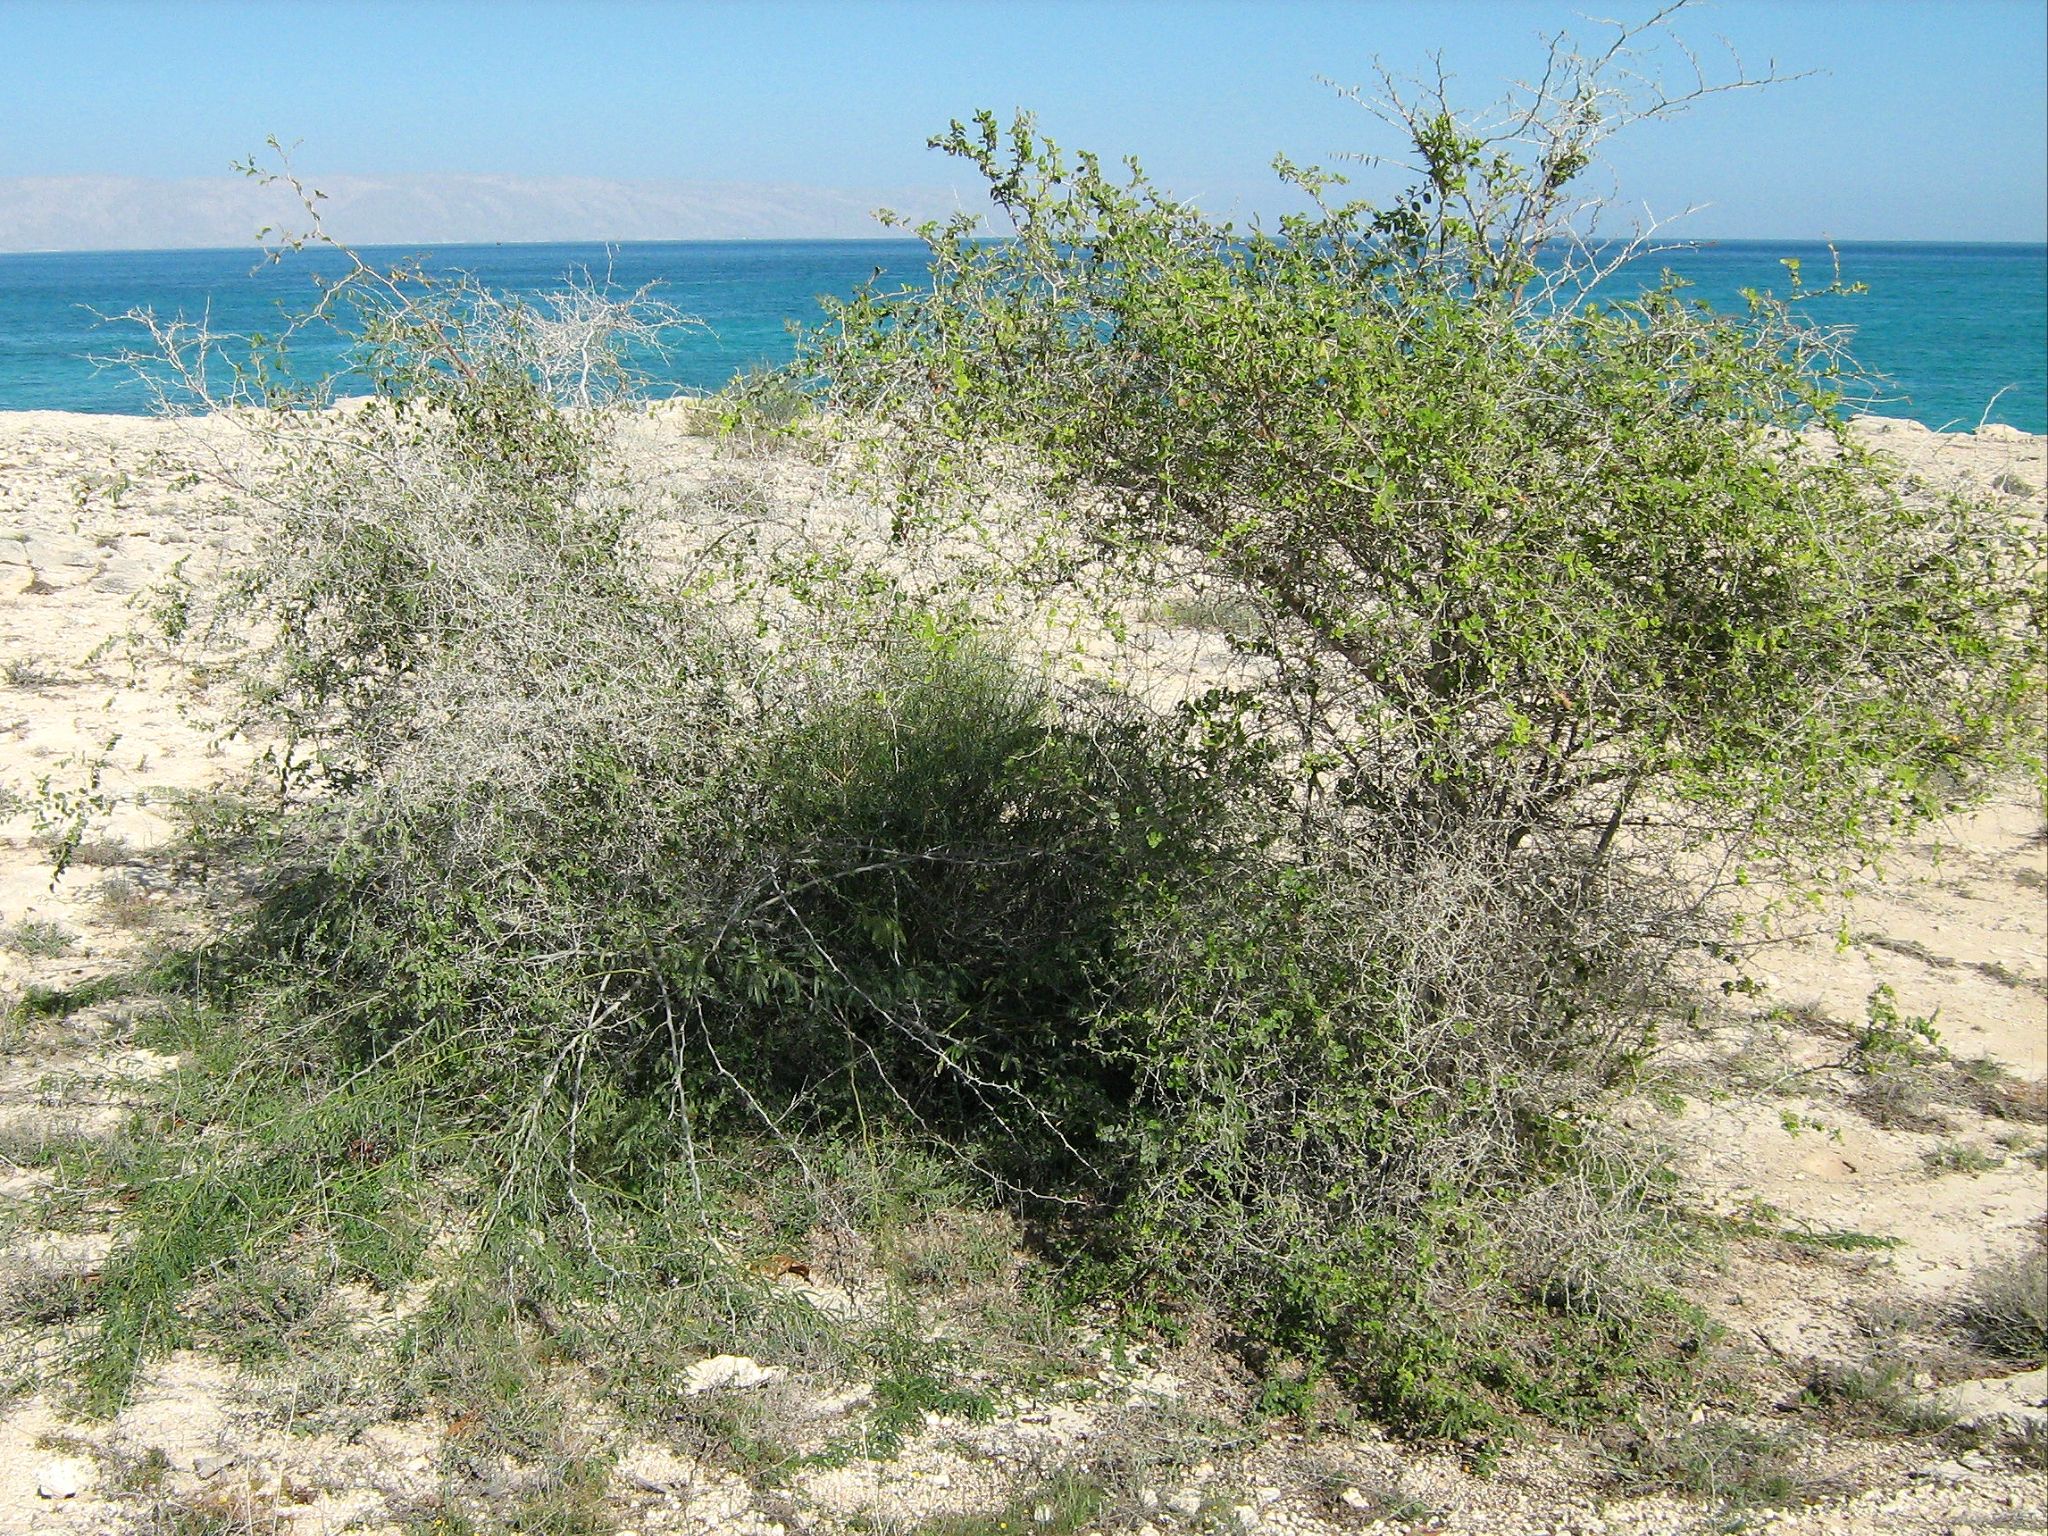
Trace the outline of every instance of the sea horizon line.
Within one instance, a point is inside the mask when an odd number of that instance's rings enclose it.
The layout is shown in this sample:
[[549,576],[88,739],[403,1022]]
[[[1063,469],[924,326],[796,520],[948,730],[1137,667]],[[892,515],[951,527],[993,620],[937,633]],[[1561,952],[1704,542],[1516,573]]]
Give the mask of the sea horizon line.
[[[617,248],[800,245],[831,246],[920,244],[914,229],[902,233],[853,236],[773,235],[600,238],[540,238],[528,240],[419,239],[336,243],[356,251],[538,248],[551,246]],[[1745,236],[1698,235],[1649,240],[1654,249],[1719,246],[1799,246],[1856,249],[1903,246],[2048,251],[2048,240],[1996,240],[1957,238],[1905,237],[1841,239],[1823,235]],[[265,258],[272,249],[253,236],[248,245],[140,246],[0,248],[0,261],[15,257],[247,254]],[[1015,237],[992,233],[981,238],[993,244]],[[1611,247],[1627,243],[1617,238],[1596,244]],[[318,248],[310,241],[303,249]]]

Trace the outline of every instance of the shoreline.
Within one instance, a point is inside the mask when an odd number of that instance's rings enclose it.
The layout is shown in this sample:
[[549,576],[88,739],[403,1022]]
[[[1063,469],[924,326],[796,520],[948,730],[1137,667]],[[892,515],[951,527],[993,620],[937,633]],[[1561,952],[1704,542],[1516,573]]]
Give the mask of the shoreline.
[[[1897,433],[2009,443],[2048,443],[2048,433],[2032,433],[2005,423],[1985,422],[1973,427],[1953,426],[1935,427],[1913,417],[1860,413],[1846,418],[1851,429],[1882,435]],[[134,423],[156,425],[226,419],[237,411],[196,412],[186,415],[167,415],[151,412],[100,412],[38,407],[28,408],[0,407],[0,426],[27,425],[46,420],[52,425],[81,427],[92,424]],[[712,398],[712,393],[698,392],[643,399],[635,403],[644,408],[661,409]],[[373,397],[367,395],[336,396],[333,406],[347,406]]]

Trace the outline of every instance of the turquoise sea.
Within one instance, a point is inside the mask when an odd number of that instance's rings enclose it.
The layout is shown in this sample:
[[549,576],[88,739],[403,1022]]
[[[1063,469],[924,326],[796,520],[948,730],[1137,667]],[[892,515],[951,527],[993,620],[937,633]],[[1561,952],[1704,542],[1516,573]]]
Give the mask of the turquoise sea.
[[[1816,320],[1856,326],[1855,354],[1864,369],[1890,381],[1871,409],[1951,429],[1998,421],[2035,433],[2048,432],[2048,245],[1889,243],[1841,245],[1843,278],[1868,285],[1868,294],[1813,302]],[[127,370],[100,361],[137,343],[134,329],[99,319],[141,306],[165,315],[207,316],[216,331],[275,331],[281,314],[311,302],[320,253],[305,253],[262,267],[251,250],[0,255],[0,408],[143,413],[148,395]],[[499,291],[532,292],[554,286],[572,269],[584,268],[627,289],[657,282],[662,298],[705,321],[706,330],[680,334],[657,382],[670,391],[715,389],[749,366],[779,363],[791,354],[790,322],[815,323],[818,294],[846,294],[879,270],[893,283],[922,278],[922,247],[906,241],[754,242],[450,246],[431,252],[430,265],[467,271]],[[1800,258],[1811,283],[1831,270],[1826,248],[1793,242],[1710,242],[1656,258],[1694,283],[1696,294],[1719,307],[1735,307],[1746,285],[1784,291],[1786,257]],[[326,371],[342,360],[308,332],[301,371]],[[418,254],[404,247],[365,251],[379,264]]]

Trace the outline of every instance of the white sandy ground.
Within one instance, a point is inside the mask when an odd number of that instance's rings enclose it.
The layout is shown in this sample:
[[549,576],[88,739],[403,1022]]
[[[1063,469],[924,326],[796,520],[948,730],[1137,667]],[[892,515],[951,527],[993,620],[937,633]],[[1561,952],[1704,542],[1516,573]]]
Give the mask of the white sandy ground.
[[[1777,947],[1759,962],[1763,991],[1729,997],[1703,984],[1701,1020],[1672,1043],[1698,1086],[1660,1128],[1684,1144],[1691,1176],[1710,1202],[1734,1214],[1765,1201],[1785,1222],[1896,1239],[1896,1248],[1806,1254],[1775,1241],[1737,1242],[1696,1294],[1793,1397],[1811,1361],[1865,1359],[1872,1307],[1953,1299],[1981,1266],[2019,1249],[2048,1212],[2042,1166],[1994,1140],[2008,1122],[1944,1109],[1945,1126],[1884,1129],[1857,1111],[1834,1070],[1874,988],[1891,986],[1901,1015],[1930,1016],[1957,1057],[1987,1056],[2038,1089],[2048,1069],[2048,841],[2037,793],[2021,789],[1913,843],[1848,910],[1846,948],[1827,932]],[[66,955],[35,957],[0,946],[0,1007],[28,983],[63,984],[106,973],[193,917],[191,900],[156,855],[169,833],[150,796],[213,782],[229,759],[183,711],[187,680],[166,669],[138,674],[101,647],[175,563],[201,576],[246,535],[207,464],[233,441],[225,424],[23,412],[0,419],[0,784],[23,798],[0,806],[0,927],[49,921],[77,939]],[[371,1425],[353,1436],[294,1432],[272,1386],[215,1361],[184,1354],[155,1366],[132,1404],[111,1423],[69,1423],[46,1377],[0,1408],[0,1535],[146,1530],[152,1495],[116,1492],[121,1462],[162,1451],[168,1494],[246,1518],[250,1529],[305,1534],[382,1526],[440,1486],[445,1427],[429,1419]],[[1243,1388],[1223,1358],[1191,1346],[1121,1371],[1103,1365],[1105,1390],[1089,1401],[1016,1401],[989,1425],[933,1423],[895,1461],[808,1472],[780,1490],[756,1489],[657,1444],[628,1448],[613,1483],[622,1524],[636,1532],[906,1528],[935,1513],[993,1509],[1160,1398],[1223,1407]],[[1598,1477],[1598,1445],[1564,1441],[1518,1449],[1491,1476],[1367,1432],[1306,1442],[1280,1434],[1143,1491],[1137,1530],[1367,1530],[1405,1500],[1420,1530],[1472,1532],[1662,1533],[1726,1528],[1711,1505],[1621,1494]],[[0,1260],[81,1266],[97,1262],[104,1240],[36,1230],[31,1214],[42,1176],[4,1158],[25,1139],[106,1132],[161,1060],[130,1045],[119,1005],[46,1026],[0,1050]],[[1802,1453],[1833,1493],[1810,1507],[1756,1517],[1784,1533],[1921,1533],[2044,1529],[2044,1478],[2004,1453],[1951,1456],[1913,1439],[1821,1434]],[[1904,422],[1868,422],[1867,430],[1929,480],[1987,487],[2041,510],[2048,442],[2000,428],[1943,436]],[[722,477],[780,475],[795,496],[819,494],[816,466],[727,460],[672,412],[653,411],[622,444],[642,478],[680,503]],[[53,885],[30,799],[79,784],[82,761],[104,751],[114,811],[68,876]],[[1152,636],[1157,654],[1194,677],[1216,659],[1216,641],[1186,632]],[[1930,1174],[1925,1154],[1960,1143],[1999,1161],[1979,1173]],[[796,1406],[824,1420],[859,1407],[856,1382]],[[1929,1359],[1924,1384],[1948,1383],[1955,1366]],[[1734,1411],[1707,1401],[1701,1419]]]

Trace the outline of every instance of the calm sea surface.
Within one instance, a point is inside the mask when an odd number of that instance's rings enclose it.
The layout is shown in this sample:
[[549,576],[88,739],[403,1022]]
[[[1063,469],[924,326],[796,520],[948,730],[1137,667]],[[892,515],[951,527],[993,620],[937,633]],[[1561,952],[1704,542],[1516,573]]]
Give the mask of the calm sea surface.
[[[1982,419],[2048,433],[2048,245],[1916,244],[1843,245],[1843,277],[1869,285],[1865,295],[1813,302],[1816,320],[1856,326],[1855,355],[1864,368],[1891,381],[1876,410],[1942,427],[1973,427]],[[144,413],[149,397],[127,370],[97,362],[138,343],[135,329],[97,318],[145,306],[166,317],[207,315],[216,331],[270,331],[312,300],[319,258],[311,252],[257,269],[249,250],[0,255],[0,408]],[[893,284],[923,279],[922,247],[914,243],[805,241],[466,246],[437,249],[431,265],[468,271],[495,290],[544,291],[580,267],[629,289],[656,282],[662,298],[706,322],[707,330],[682,334],[658,379],[665,390],[714,390],[751,365],[780,363],[791,354],[790,322],[816,323],[819,294],[847,294],[879,270]],[[1744,286],[1784,289],[1783,257],[1802,258],[1809,282],[1826,280],[1826,249],[1789,242],[1721,242],[1657,258],[1694,283],[1696,295],[1719,307],[1737,307]],[[343,362],[333,343],[306,332],[299,371],[321,373]],[[367,258],[384,264],[415,253],[408,248],[366,250]]]

